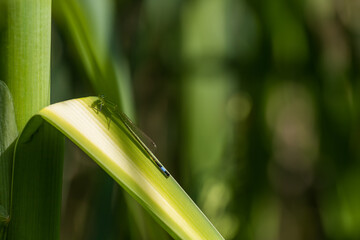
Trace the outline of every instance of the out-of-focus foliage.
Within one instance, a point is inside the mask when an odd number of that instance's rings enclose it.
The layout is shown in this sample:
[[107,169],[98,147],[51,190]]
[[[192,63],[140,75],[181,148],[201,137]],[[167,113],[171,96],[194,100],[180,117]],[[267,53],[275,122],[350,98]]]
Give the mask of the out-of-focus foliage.
[[[357,189],[360,181],[359,91],[360,1],[290,0],[261,1],[257,0],[145,0],[141,1],[115,0],[98,1],[93,0],[54,1],[52,92],[53,101],[94,94],[104,91],[128,111],[134,112],[141,128],[153,138],[158,146],[157,156],[181,184],[226,239],[334,239],[360,239],[360,194]],[[107,239],[156,239],[168,239],[167,235],[159,230],[157,225],[128,200],[117,187],[73,147],[66,155],[68,159],[78,159],[78,161],[66,161],[64,177],[63,239],[99,239],[106,231]],[[63,6],[65,2],[76,7],[76,13],[71,20]],[[99,214],[112,220],[106,223],[97,223]],[[112,212],[123,212],[123,218],[114,221]],[[95,69],[98,64],[104,68]]]

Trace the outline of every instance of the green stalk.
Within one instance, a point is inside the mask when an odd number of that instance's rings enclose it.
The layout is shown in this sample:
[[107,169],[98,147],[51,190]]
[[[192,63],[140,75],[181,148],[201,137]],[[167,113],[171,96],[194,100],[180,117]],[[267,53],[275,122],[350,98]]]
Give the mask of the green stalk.
[[[52,130],[47,125],[43,125],[27,144],[16,146],[12,174],[12,185],[10,217],[7,239],[58,239],[59,233],[61,198],[62,158],[63,137]],[[9,88],[13,98],[16,123],[20,133],[29,119],[42,108],[50,104],[50,55],[51,33],[51,0],[3,0],[6,8],[6,19],[5,52],[2,63],[5,74],[5,82]]]
[[50,101],[50,55],[51,33],[51,0],[6,0],[7,12],[6,56],[5,67],[6,76],[5,81],[9,88],[13,98],[17,125],[20,133],[28,120],[43,107],[49,105]]

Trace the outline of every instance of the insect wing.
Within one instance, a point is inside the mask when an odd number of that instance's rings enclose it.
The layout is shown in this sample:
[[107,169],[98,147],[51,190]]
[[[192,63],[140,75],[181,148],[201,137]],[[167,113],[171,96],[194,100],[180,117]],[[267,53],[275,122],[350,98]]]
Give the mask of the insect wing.
[[124,123],[130,130],[131,131],[149,148],[149,150],[153,152],[157,150],[157,147],[153,140],[149,137],[140,129],[135,125],[127,115],[121,112],[118,112],[117,114]]
[[155,164],[166,178],[167,178],[171,175],[160,162],[156,158],[153,153],[157,148],[157,147],[153,140],[145,134],[142,130],[137,127],[127,115],[117,110],[117,105],[113,103],[108,100],[102,95],[100,95],[98,100],[94,102],[91,106],[97,113],[101,112],[109,119],[108,125],[110,125],[111,117],[114,115],[122,121],[131,133],[135,139],[139,142],[149,155]]
[[[111,112],[111,115],[114,115],[118,117],[135,136],[134,137],[141,141],[149,150],[153,152],[156,151],[157,147],[153,140],[145,134],[142,130],[137,127],[127,115],[119,111],[118,110],[118,106],[114,103],[108,100],[107,99],[104,95],[99,95],[98,100],[93,103],[92,107],[97,110],[101,112],[102,112],[102,109],[106,109],[106,111]],[[96,106],[96,108],[93,107],[94,103]]]
[[117,111],[118,106],[116,106],[118,105],[108,100],[104,97],[99,98],[101,99],[101,100],[104,104],[105,105],[112,109],[113,111]]

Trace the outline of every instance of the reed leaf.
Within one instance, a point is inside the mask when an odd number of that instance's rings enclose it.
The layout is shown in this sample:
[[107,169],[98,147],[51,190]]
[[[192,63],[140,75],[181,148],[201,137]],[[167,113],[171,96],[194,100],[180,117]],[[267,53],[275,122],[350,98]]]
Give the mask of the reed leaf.
[[23,151],[22,149],[32,142],[41,141],[36,136],[47,122],[62,133],[77,145],[86,153],[100,166],[132,196],[176,239],[223,239],[206,217],[179,185],[172,176],[166,178],[151,160],[142,146],[131,134],[124,123],[111,121],[112,116],[107,115],[106,112],[97,110],[92,107],[94,103],[100,99],[96,97],[88,97],[63,102],[51,105],[43,109],[30,120],[18,141],[16,149],[16,154]]

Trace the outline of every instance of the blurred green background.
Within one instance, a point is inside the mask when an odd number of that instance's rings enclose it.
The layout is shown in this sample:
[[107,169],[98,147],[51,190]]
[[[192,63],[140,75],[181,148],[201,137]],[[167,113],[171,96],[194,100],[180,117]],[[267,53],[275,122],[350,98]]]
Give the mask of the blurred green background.
[[[155,154],[226,239],[273,240],[360,239],[360,156],[359,113],[360,1],[348,0],[337,1],[315,0],[132,0],[53,0],[52,63],[52,102],[103,93],[119,105],[159,146]],[[62,239],[170,239],[166,232],[99,168],[71,143],[67,143],[64,172],[62,222]]]

